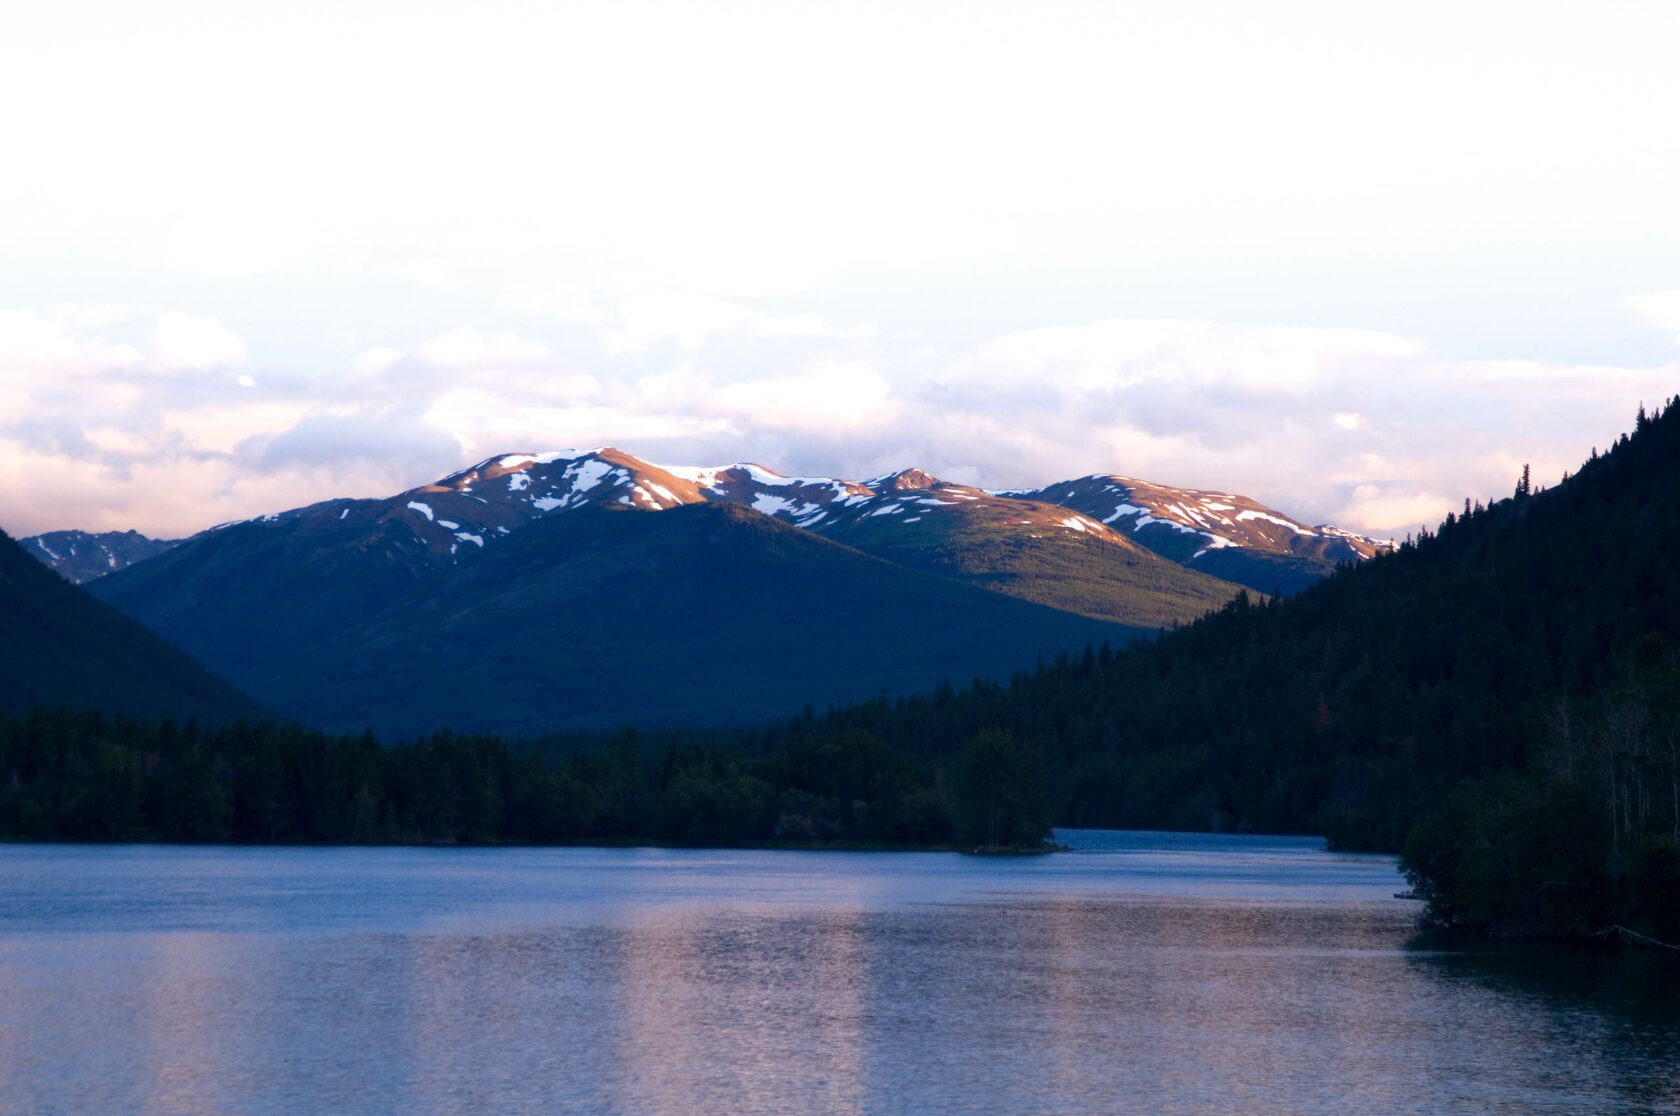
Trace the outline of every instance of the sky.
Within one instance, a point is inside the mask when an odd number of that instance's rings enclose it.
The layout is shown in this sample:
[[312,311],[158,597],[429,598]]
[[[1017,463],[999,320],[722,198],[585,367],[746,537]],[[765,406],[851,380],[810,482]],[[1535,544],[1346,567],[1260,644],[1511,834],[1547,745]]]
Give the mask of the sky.
[[784,472],[861,478],[912,466],[961,483],[1019,489],[1098,472],[1246,494],[1302,519],[1398,538],[1464,502],[1509,495],[1525,462],[1549,484],[1680,388],[1680,4],[1063,2],[463,3],[68,3],[10,12],[0,53],[0,528],[15,536],[72,527],[174,536],[331,497],[392,495],[496,454],[613,445],[658,464],[761,463]]

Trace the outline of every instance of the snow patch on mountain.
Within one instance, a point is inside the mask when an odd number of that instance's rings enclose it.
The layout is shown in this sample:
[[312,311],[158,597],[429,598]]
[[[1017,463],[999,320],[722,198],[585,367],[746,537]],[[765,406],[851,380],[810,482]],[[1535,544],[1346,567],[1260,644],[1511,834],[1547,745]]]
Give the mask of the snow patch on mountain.
[[717,487],[720,476],[736,466],[706,467],[655,465],[652,467],[679,479],[687,481],[701,488],[712,489]]
[[608,462],[595,458],[582,458],[575,461],[565,470],[564,477],[572,481],[572,495],[576,497],[596,487],[609,475],[615,471],[615,467]]
[[767,515],[774,516],[785,513],[793,516],[808,515],[816,506],[808,502],[801,506],[798,502],[786,497],[763,493],[755,494],[750,506],[755,510]]
[[1235,518],[1240,521],[1260,520],[1276,524],[1302,535],[1311,535],[1315,533],[1293,522],[1277,516],[1257,511],[1250,510],[1239,513]]
[[1115,520],[1128,515],[1137,515],[1148,516],[1149,512],[1147,508],[1120,502],[1112,513],[1102,521],[1106,524],[1112,524]]

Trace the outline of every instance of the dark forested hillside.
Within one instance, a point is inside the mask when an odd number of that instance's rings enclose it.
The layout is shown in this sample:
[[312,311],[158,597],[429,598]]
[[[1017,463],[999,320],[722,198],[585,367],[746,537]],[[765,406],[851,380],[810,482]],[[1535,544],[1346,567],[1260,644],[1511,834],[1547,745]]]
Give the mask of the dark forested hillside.
[[1634,433],[1549,490],[1522,478],[1513,495],[1485,507],[1477,501],[1393,554],[1350,569],[1290,600],[1258,606],[1243,599],[1151,646],[1060,662],[1012,685],[849,710],[838,723],[871,730],[911,754],[938,753],[987,728],[1004,728],[1043,749],[1062,824],[1323,832],[1344,846],[1409,850],[1407,862],[1441,918],[1519,933],[1580,933],[1637,912],[1649,926],[1680,933],[1652,904],[1680,889],[1680,575],[1680,409],[1658,415],[1640,413]]
[[95,600],[28,555],[15,541],[0,531],[0,710],[23,711],[37,705],[64,705],[136,716],[198,716],[214,722],[260,714],[260,706],[206,671],[188,657],[112,607]]
[[132,721],[90,712],[38,709],[25,717],[0,713],[0,838],[241,842],[473,844],[654,841],[717,845],[768,843],[808,845],[1039,847],[1050,821],[1034,753],[1004,733],[982,734],[946,765],[916,763],[888,751],[868,733],[825,733],[806,718],[760,734],[702,739],[668,734],[645,743],[630,729],[598,742],[596,747],[551,755],[486,737],[441,732],[385,747],[370,734],[338,738],[298,726],[243,722],[206,730],[195,721]]

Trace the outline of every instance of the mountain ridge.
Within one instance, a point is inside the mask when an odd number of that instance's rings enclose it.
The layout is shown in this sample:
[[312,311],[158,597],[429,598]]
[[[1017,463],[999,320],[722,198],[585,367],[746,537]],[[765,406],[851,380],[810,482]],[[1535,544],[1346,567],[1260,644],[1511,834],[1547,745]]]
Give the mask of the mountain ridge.
[[[1069,508],[1076,516],[1031,519],[1022,525],[1058,533],[1075,531],[1111,541],[1126,538],[1185,568],[1261,592],[1293,593],[1333,571],[1338,562],[1360,562],[1393,545],[1325,525],[1309,526],[1247,497],[1159,485],[1114,474],[1094,474],[1029,490],[986,490],[945,482],[914,466],[863,481],[786,475],[752,462],[703,467],[656,465],[609,446],[594,449],[496,455],[435,481],[374,501],[405,519],[431,553],[457,555],[467,546],[481,547],[541,515],[607,501],[638,510],[661,510],[694,502],[739,502],[802,528],[841,538],[871,516],[897,516],[907,526],[927,519],[929,510],[960,501],[1012,501]],[[149,540],[139,534],[62,531],[21,539],[37,557],[80,582],[113,572],[178,544],[180,540]],[[341,498],[210,528],[194,538],[244,522],[273,522],[327,508],[346,516],[368,500]]]

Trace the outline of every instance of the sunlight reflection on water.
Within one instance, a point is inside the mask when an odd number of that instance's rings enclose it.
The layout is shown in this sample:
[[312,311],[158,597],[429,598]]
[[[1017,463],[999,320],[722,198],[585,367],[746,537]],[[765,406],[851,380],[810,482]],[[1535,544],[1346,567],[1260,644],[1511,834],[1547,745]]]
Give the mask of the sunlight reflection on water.
[[1524,1110],[1666,1111],[1680,1103],[1669,1070],[1680,1061],[1680,1019],[1648,997],[1631,1007],[1616,966],[1566,987],[1530,953],[1474,955],[1407,949],[1417,906],[1391,897],[1403,886],[1390,858],[1334,855],[1308,840],[1078,832],[1063,835],[1079,852],[1036,858],[689,850],[230,849],[15,846],[0,849],[0,1097],[6,1111],[375,1111],[826,1112]]

